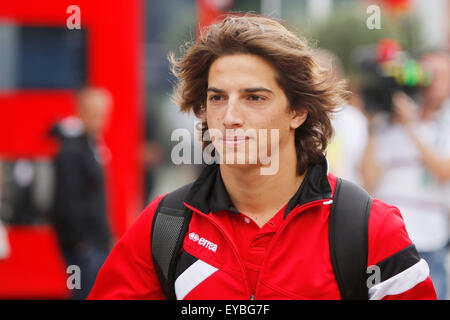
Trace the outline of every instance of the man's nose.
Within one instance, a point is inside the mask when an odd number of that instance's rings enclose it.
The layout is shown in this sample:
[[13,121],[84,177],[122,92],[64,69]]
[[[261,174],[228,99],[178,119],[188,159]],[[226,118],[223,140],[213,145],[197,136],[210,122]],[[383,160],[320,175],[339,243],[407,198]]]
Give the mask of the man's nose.
[[225,128],[233,128],[242,126],[244,122],[243,116],[240,103],[238,99],[234,98],[230,98],[226,107],[225,113],[222,121]]

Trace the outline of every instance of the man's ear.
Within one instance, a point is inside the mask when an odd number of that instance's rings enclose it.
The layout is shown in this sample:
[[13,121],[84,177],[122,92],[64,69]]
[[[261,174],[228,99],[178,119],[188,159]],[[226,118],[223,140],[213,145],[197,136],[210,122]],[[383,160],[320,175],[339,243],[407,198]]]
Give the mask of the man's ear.
[[308,111],[304,108],[300,108],[302,109],[291,109],[290,112],[291,118],[290,127],[295,130],[296,129],[302,125],[306,120],[308,115]]

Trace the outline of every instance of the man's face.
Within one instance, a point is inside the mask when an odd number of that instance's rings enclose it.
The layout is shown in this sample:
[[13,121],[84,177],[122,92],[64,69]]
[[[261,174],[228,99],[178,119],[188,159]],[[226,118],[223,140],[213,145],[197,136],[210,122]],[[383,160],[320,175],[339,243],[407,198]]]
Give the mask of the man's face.
[[109,117],[110,107],[108,99],[98,92],[94,91],[90,91],[82,96],[79,101],[79,116],[83,123],[85,127],[86,132],[91,135],[96,136],[100,134],[107,122]]
[[[223,150],[223,162],[227,163],[227,159],[237,158],[244,155],[246,164],[255,162],[255,154],[259,156],[256,163],[261,163],[261,152],[265,152],[268,157],[275,151],[282,155],[286,152],[295,152],[294,137],[294,130],[303,123],[306,118],[307,112],[296,113],[290,112],[286,95],[275,79],[277,70],[268,62],[259,56],[247,54],[236,54],[220,57],[214,61],[209,70],[206,109],[206,120],[211,134],[214,147],[219,150]],[[278,139],[271,139],[272,129],[278,130]],[[258,151],[252,150],[250,144],[258,147]],[[219,132],[220,136],[216,138],[214,131]],[[267,138],[263,138],[265,130]]]

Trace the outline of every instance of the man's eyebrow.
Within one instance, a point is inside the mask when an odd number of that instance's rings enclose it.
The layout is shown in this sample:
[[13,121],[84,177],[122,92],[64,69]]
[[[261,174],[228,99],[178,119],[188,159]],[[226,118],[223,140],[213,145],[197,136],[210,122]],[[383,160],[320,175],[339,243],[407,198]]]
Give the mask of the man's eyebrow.
[[253,88],[247,88],[241,91],[243,91],[249,93],[259,92],[262,91],[270,93],[274,94],[273,93],[270,89],[263,87],[255,87]]
[[[241,91],[248,93],[253,93],[262,91],[270,93],[274,94],[272,93],[274,92],[269,89],[264,87],[254,87],[252,88],[248,88],[240,90]],[[208,93],[209,91],[219,93],[225,93],[225,91],[224,90],[213,87],[212,87],[207,88]]]
[[212,92],[221,93],[225,93],[225,91],[214,87],[209,87],[208,89],[207,87],[207,92],[212,91]]

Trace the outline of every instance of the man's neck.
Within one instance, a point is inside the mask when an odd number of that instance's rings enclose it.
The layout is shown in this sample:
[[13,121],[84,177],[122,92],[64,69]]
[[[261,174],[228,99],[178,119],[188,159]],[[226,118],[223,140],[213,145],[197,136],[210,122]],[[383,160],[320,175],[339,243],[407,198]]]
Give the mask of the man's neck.
[[290,199],[296,192],[300,186],[303,180],[305,175],[298,176],[296,172],[296,166],[297,162],[295,150],[289,153],[292,159],[288,159],[280,157],[283,161],[283,165],[280,165],[276,174],[270,175],[261,175],[260,171],[260,167],[244,167],[221,165],[220,168],[222,178],[225,186],[236,209],[252,218],[260,227],[277,213]]

